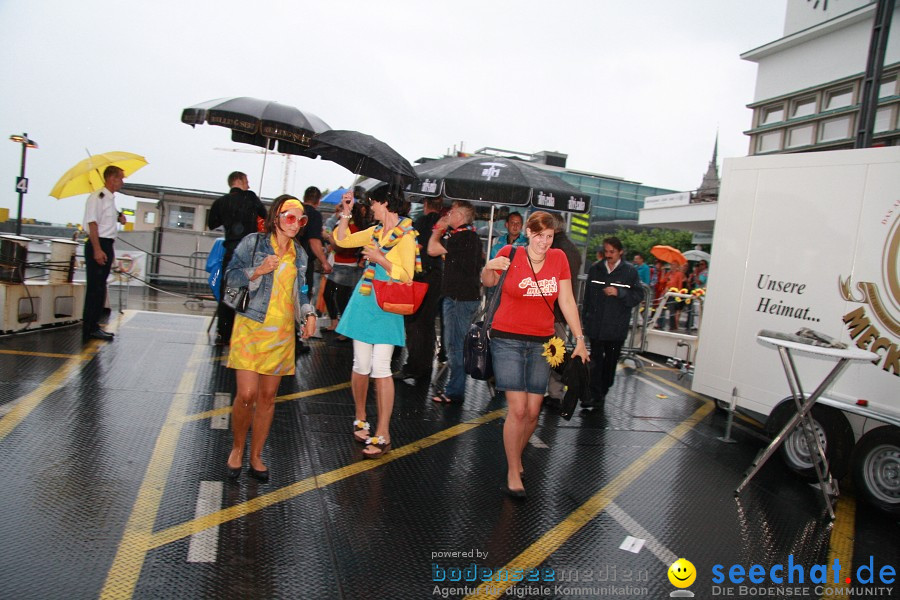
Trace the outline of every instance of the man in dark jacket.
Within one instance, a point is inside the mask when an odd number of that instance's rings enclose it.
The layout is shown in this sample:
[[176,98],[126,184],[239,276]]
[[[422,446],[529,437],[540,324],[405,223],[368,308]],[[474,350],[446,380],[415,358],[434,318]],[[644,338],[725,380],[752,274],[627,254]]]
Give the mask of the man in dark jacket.
[[619,356],[628,332],[632,310],[644,297],[637,271],[632,265],[622,260],[623,246],[618,237],[609,237],[603,240],[603,252],[598,252],[598,261],[592,265],[589,271],[583,309],[583,320],[585,331],[591,343],[592,366],[591,381],[591,401],[582,403],[582,408],[589,410],[603,407],[608,390],[613,385]]
[[[227,267],[238,244],[246,235],[257,232],[257,217],[266,218],[266,210],[258,196],[250,190],[247,175],[241,172],[235,171],[228,175],[229,193],[217,199],[213,204],[208,214],[207,225],[210,231],[222,226],[225,232],[224,243],[225,253],[222,266],[222,273],[226,272]],[[217,311],[217,329],[216,344],[221,345],[230,343],[235,311],[220,301]]]

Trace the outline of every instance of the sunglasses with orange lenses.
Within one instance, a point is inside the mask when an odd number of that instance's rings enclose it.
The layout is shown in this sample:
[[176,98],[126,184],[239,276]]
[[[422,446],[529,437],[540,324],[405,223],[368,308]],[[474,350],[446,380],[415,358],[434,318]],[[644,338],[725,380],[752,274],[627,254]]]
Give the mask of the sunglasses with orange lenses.
[[294,225],[298,223],[301,218],[294,214],[286,211],[279,213],[279,217],[285,225]]

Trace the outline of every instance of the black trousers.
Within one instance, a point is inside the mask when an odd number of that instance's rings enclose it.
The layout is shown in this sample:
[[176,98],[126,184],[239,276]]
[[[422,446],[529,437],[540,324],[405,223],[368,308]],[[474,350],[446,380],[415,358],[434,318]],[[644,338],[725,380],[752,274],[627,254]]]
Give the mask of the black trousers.
[[[231,335],[236,312],[231,308],[222,302],[219,302],[217,310],[217,332],[224,342],[229,342]],[[225,251],[223,258],[221,284],[220,290],[224,291],[225,285],[225,274],[228,266],[233,256],[234,251],[240,240],[224,243]]]
[[354,287],[338,284],[329,279],[326,279],[324,294],[324,299],[329,316],[333,321],[340,318],[349,303]]
[[83,335],[86,336],[99,328],[99,321],[105,307],[107,292],[107,280],[113,263],[115,259],[114,248],[114,240],[110,238],[99,238],[100,247],[107,257],[106,263],[102,265],[98,264],[94,258],[94,250],[89,238],[85,243],[84,258],[85,256],[86,287],[83,314]]
[[428,284],[428,289],[419,310],[412,315],[405,317],[406,344],[408,355],[404,371],[412,376],[419,377],[427,376],[431,371],[434,358],[436,337],[435,326],[436,317],[439,311],[441,297],[440,293],[441,273],[437,268],[422,276],[420,280]]
[[602,402],[614,382],[618,360],[625,340],[611,341],[590,338],[591,366],[590,387],[592,399],[596,402]]

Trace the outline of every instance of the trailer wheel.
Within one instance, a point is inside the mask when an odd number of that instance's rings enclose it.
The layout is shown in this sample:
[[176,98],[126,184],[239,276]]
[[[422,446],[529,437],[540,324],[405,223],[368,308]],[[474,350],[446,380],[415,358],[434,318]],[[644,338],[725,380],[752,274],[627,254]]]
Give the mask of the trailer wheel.
[[[830,472],[834,478],[839,480],[846,475],[850,467],[854,438],[851,426],[844,415],[836,409],[821,405],[815,405],[811,411],[815,432],[823,446],[829,464]],[[806,438],[800,425],[784,441],[779,449],[782,459],[788,467],[806,481],[817,482],[817,477]],[[777,434],[795,412],[792,404],[785,403],[778,407],[767,424],[771,435]]]
[[854,486],[868,503],[891,515],[900,515],[900,428],[885,426],[870,431],[861,438],[854,452],[853,467]]

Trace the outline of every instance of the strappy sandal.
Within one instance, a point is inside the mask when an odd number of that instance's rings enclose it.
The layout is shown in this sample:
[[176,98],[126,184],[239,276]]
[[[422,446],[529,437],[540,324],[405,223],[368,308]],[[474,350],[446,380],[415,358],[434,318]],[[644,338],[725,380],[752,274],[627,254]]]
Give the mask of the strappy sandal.
[[366,449],[371,448],[377,449],[377,452],[366,452],[364,448],[363,454],[364,458],[371,459],[376,459],[381,457],[390,450],[391,443],[382,436],[368,437],[365,442],[366,444]]
[[353,424],[354,428],[354,439],[358,442],[362,443],[366,443],[369,437],[369,433],[371,426],[369,422],[356,419]]
[[437,394],[433,398],[433,402],[438,403],[446,403],[448,404],[452,402],[451,399],[444,393],[442,392]]

